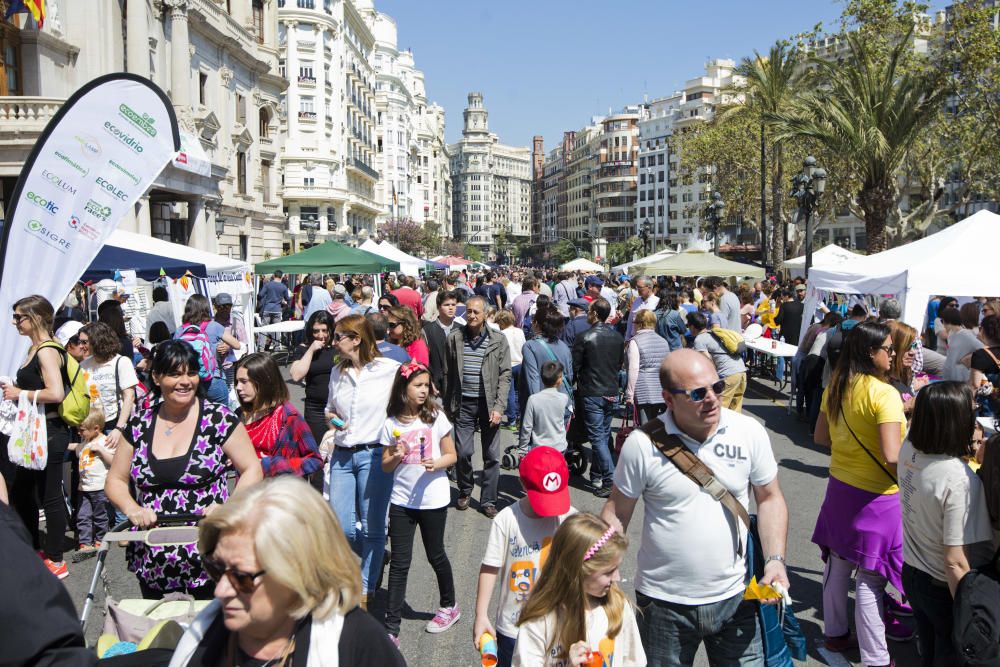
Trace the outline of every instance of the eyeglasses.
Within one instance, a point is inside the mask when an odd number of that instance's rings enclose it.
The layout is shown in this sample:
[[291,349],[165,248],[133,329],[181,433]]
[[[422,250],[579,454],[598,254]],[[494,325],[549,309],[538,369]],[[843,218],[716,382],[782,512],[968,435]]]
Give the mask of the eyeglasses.
[[346,338],[348,339],[352,339],[357,337],[354,333],[346,333],[334,332],[334,340],[338,342]]
[[388,327],[390,328],[394,328],[402,325],[402,322],[397,321],[395,322],[389,321],[388,323]]
[[88,346],[89,346],[89,338],[83,339],[85,338],[78,338],[78,340],[77,341],[79,345]]
[[28,319],[29,316],[25,314],[14,313],[12,316],[13,320],[16,325],[19,325],[23,320]]
[[910,344],[910,350],[917,350],[919,347],[919,342],[915,341]]
[[889,355],[891,356],[895,354],[895,350],[890,346],[879,346],[878,349],[880,349],[884,351]]
[[716,395],[721,395],[725,387],[725,381],[721,379],[707,387],[702,387],[690,390],[676,389],[671,388],[667,390],[672,394],[677,395],[684,394],[693,402],[702,402],[707,396],[709,389]]
[[257,587],[257,579],[267,573],[265,569],[255,573],[248,573],[229,567],[218,561],[207,557],[201,557],[202,563],[206,573],[217,584],[224,575],[238,594],[251,595]]

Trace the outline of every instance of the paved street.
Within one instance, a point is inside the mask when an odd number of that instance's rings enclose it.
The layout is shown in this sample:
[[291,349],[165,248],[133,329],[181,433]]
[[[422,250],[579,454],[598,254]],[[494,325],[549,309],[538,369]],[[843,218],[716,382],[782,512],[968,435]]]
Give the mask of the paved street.
[[[786,414],[784,403],[775,401],[772,385],[753,381],[750,386],[746,411],[766,424],[781,468],[780,479],[788,503],[790,518],[788,557],[795,609],[809,643],[809,665],[838,665],[859,664],[857,652],[846,655],[854,662],[848,662],[836,655],[830,656],[821,650],[822,627],[820,613],[822,565],[817,548],[810,541],[812,529],[825,489],[828,455],[808,443],[806,426]],[[475,510],[476,504],[467,512],[450,511],[447,542],[463,617],[451,631],[436,636],[423,632],[423,625],[437,607],[437,592],[434,577],[424,557],[420,541],[416,539],[401,637],[403,652],[410,664],[425,667],[479,664],[472,646],[471,627],[478,568],[489,527],[489,521]],[[138,597],[138,588],[132,575],[124,569],[123,550],[114,548],[108,559],[109,584],[113,595],[120,597]],[[80,609],[92,574],[94,560],[72,565],[66,584]],[[598,512],[603,502],[589,494],[576,479],[572,503],[580,510]],[[917,660],[915,642],[890,646],[898,665],[915,665]],[[516,474],[503,472],[499,489],[504,503],[513,500],[520,487]],[[635,565],[634,546],[624,564],[625,588],[631,596]],[[102,614],[94,613],[87,633],[90,640],[95,638],[103,621]],[[641,506],[628,534],[633,545],[638,544]],[[506,444],[513,443],[514,435],[504,430],[503,437]],[[302,391],[293,385],[293,399],[298,402]],[[380,595],[373,610],[376,614],[384,598]],[[98,595],[98,608],[103,608],[103,595]],[[708,664],[700,655],[698,665]]]

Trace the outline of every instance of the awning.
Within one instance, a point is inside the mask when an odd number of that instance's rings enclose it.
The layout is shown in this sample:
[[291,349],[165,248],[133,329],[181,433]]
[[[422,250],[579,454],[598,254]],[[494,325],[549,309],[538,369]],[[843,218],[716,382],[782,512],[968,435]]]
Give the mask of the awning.
[[172,164],[179,169],[207,177],[211,175],[211,161],[202,147],[199,140],[191,134],[180,130],[181,147],[173,159]]
[[195,262],[150,254],[105,244],[101,249],[82,277],[82,281],[95,281],[105,279],[113,279],[116,271],[134,270],[139,278],[149,281],[156,280],[160,275],[161,268],[167,276],[177,278],[189,272],[196,277],[205,278],[207,274],[205,265]]
[[256,274],[270,273],[277,270],[295,274],[318,272],[333,273],[378,273],[384,271],[398,271],[400,267],[399,262],[393,261],[372,253],[332,241],[327,241],[294,254],[270,260],[256,264],[254,268]]

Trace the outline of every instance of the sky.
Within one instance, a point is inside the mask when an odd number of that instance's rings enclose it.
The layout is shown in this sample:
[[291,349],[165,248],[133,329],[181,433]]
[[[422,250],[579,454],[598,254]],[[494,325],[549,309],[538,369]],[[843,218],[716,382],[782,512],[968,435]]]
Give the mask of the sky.
[[490,128],[506,144],[531,147],[533,135],[544,135],[546,152],[557,145],[563,131],[580,129],[596,115],[675,92],[687,80],[703,74],[705,62],[713,58],[741,59],[757,50],[764,54],[776,40],[811,29],[818,21],[833,30],[844,5],[838,0],[643,0],[610,2],[594,0],[374,0],[376,9],[396,19],[399,50],[412,49],[417,67],[424,72],[428,99],[446,108],[446,140],[451,143],[461,138],[462,116],[469,91],[483,92]]

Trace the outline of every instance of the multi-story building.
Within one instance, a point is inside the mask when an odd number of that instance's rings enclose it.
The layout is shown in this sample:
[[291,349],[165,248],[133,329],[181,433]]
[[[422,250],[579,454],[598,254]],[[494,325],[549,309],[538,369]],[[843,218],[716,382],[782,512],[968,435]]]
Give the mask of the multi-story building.
[[564,133],[563,147],[568,156],[564,180],[565,202],[565,212],[560,221],[561,233],[575,242],[586,244],[589,238],[592,254],[598,256],[603,252],[600,247],[594,247],[594,240],[600,238],[605,241],[600,235],[597,225],[594,202],[596,190],[593,186],[598,170],[603,130],[603,118],[593,117],[590,124],[576,131]]
[[640,108],[636,107],[627,107],[620,112],[609,115],[601,121],[602,129],[597,169],[594,175],[592,195],[594,212],[596,219],[596,235],[610,242],[623,241],[636,233],[635,221],[637,194]]
[[528,240],[530,228],[532,158],[530,148],[502,145],[497,135],[488,130],[488,115],[481,93],[474,92],[468,94],[468,106],[464,112],[463,139],[449,147],[453,193],[452,217],[455,237],[480,248],[487,256],[508,255],[514,243]]
[[550,151],[544,163],[542,173],[540,207],[540,230],[537,243],[544,245],[548,245],[559,239],[562,234],[558,224],[559,216],[558,216],[560,193],[563,188],[564,155],[562,146],[558,146]]
[[287,136],[282,156],[283,174],[282,194],[287,220],[285,247],[290,250],[332,238],[355,245],[375,231],[375,222],[383,210],[375,195],[380,176],[375,167],[375,77],[371,62],[376,42],[370,26],[374,10],[369,0],[278,0],[279,35],[282,49],[281,70],[290,83],[284,101],[283,129]]
[[[49,1],[43,30],[26,14],[16,14],[2,23],[4,86],[0,100],[0,177],[6,199],[33,143],[67,97],[85,83],[111,71],[128,71],[148,78],[165,90],[174,105],[182,132],[182,148],[189,156],[189,166],[168,165],[120,227],[168,240],[255,261],[280,254],[284,222],[278,197],[276,162],[281,150],[278,116],[281,93],[287,85],[278,72],[278,45],[276,5],[262,0],[231,0],[225,4],[209,0],[92,0],[86,3]],[[6,2],[0,2],[0,16],[6,15]]]
[[670,185],[670,139],[682,97],[681,93],[667,97],[655,99],[645,104],[643,116],[639,123],[639,193],[636,205],[637,234],[649,228],[651,249],[659,249],[664,245],[678,242],[684,238],[677,225],[671,225],[671,221],[677,219],[678,205],[671,206],[672,196]]
[[532,157],[532,198],[530,232],[530,243],[534,246],[541,244],[543,227],[542,216],[542,204],[544,196],[544,168],[546,160],[544,149],[544,137],[536,134],[533,138]]
[[382,177],[377,193],[384,212],[382,219],[410,219],[424,225],[430,223],[439,231],[450,232],[450,214],[451,200],[449,168],[444,134],[445,126],[444,110],[436,104],[427,105],[423,72],[415,68],[412,52],[398,50],[396,24],[389,16],[375,12],[373,18],[373,30],[376,40],[373,65],[376,75],[376,112],[377,166]]

